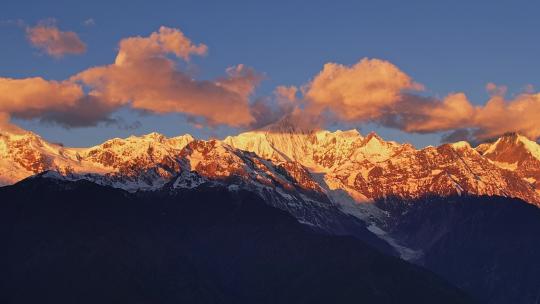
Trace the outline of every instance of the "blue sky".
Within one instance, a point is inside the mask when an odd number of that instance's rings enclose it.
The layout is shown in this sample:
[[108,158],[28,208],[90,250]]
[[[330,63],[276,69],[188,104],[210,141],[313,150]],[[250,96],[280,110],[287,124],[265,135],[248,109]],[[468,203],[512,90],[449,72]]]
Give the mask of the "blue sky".
[[[139,35],[146,36],[163,25],[180,29],[194,42],[207,44],[208,55],[192,60],[202,78],[217,78],[228,66],[243,63],[265,74],[266,78],[256,91],[257,96],[269,95],[277,85],[302,85],[314,77],[327,61],[350,65],[365,57],[378,58],[390,61],[427,88],[426,94],[443,97],[452,92],[465,92],[473,104],[484,104],[488,98],[485,88],[488,81],[508,86],[509,96],[530,84],[539,88],[540,20],[537,15],[540,4],[536,1],[258,1],[76,1],[4,1],[0,14],[0,36],[2,43],[0,50],[0,76],[16,78],[35,76],[61,80],[92,66],[108,64],[114,61],[118,43],[122,38]],[[120,137],[157,131],[170,136],[189,133],[199,137],[222,137],[237,131],[226,127],[215,129],[195,129],[180,115],[142,115],[129,109],[115,113],[129,123],[139,121],[140,127],[132,131],[110,126],[65,129],[55,125],[16,120],[17,124],[35,131],[50,140],[78,146],[92,145],[111,137]],[[30,46],[23,30],[6,21],[19,19],[30,25],[47,18],[55,18],[60,29],[77,32],[88,48],[85,54],[60,58],[46,56]],[[438,144],[441,134],[419,135],[383,128],[372,124],[356,126],[364,133],[374,130],[387,139],[411,142],[418,146]],[[91,17],[96,23],[87,27],[82,23]]]

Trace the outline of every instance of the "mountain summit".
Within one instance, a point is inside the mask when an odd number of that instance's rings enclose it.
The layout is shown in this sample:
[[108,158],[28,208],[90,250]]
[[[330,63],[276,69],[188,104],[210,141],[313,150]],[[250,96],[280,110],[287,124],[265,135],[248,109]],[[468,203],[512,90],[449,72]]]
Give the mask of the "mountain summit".
[[535,187],[539,192],[540,186],[540,145],[534,141],[516,133],[511,133],[503,136],[491,144],[486,144],[478,150],[482,153],[482,155],[500,167],[506,169],[515,173]]

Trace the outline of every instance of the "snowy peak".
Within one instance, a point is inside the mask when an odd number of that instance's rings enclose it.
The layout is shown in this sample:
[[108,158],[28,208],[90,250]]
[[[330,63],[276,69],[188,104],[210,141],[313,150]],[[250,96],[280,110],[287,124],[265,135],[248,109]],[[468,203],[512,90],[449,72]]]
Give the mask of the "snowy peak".
[[85,149],[80,149],[79,153],[85,158],[90,159],[107,167],[118,167],[123,164],[132,163],[138,161],[144,161],[138,165],[141,165],[161,160],[174,154],[178,154],[187,144],[195,139],[190,135],[168,138],[163,135],[156,133],[152,133],[138,137],[134,135],[124,139],[117,138],[109,140],[100,145]]
[[55,169],[55,159],[62,163],[69,162],[69,157],[65,155],[64,148],[60,145],[49,143],[36,134],[28,131],[23,131],[15,133],[7,132],[4,130],[0,130],[0,185],[5,184],[10,184],[31,175],[47,170]]
[[20,147],[26,146],[26,148],[30,148],[42,150],[43,149],[57,150],[60,146],[60,145],[49,143],[41,138],[40,136],[32,132],[28,131],[21,132],[15,133],[7,132],[3,130],[0,130],[0,142],[2,146],[0,153],[4,154],[8,152],[9,144],[11,144]]
[[128,147],[132,148],[146,145],[150,144],[154,145],[158,145],[172,149],[181,149],[190,142],[194,140],[192,136],[188,134],[176,137],[169,138],[164,135],[159,133],[155,132],[140,136],[131,136],[127,138],[116,138],[108,140],[101,144],[88,149],[115,149],[122,150],[122,147]]
[[380,143],[384,141],[379,135],[372,131],[366,136],[363,142],[364,145],[370,142],[375,141],[373,142],[378,142]]
[[486,149],[483,153],[486,156],[499,159],[500,160],[506,159],[513,160],[520,160],[528,156],[533,157],[538,160],[540,160],[540,145],[524,136],[517,133],[509,133],[500,138]]
[[360,146],[363,153],[367,158],[374,162],[378,162],[386,160],[394,154],[400,146],[400,145],[393,142],[389,142],[385,141],[379,136],[375,133],[371,131],[363,140]]
[[460,141],[451,144],[452,148],[454,148],[456,150],[471,150],[472,148],[470,144],[468,142],[464,141]]
[[300,132],[290,132],[292,129],[286,129],[282,132],[276,132],[275,125],[272,131],[255,131],[242,133],[236,136],[230,136],[225,139],[224,142],[238,149],[254,152],[261,157],[268,159],[282,161],[296,161],[315,171],[323,171],[344,159],[350,157],[353,152],[361,145],[363,138],[357,130],[352,130],[344,131],[338,130],[334,132],[323,130],[317,131],[313,130]]
[[323,130],[315,132],[315,137],[319,145],[340,144],[347,144],[349,145],[356,142],[360,142],[363,138],[361,134],[355,129],[349,130],[341,131],[343,130],[337,130],[334,132]]
[[183,147],[194,139],[189,135],[169,138],[157,133],[153,133],[139,137],[133,136],[124,139],[116,138],[90,148],[69,148],[61,145],[49,143],[34,133],[28,132],[13,134],[0,132],[0,163],[2,170],[0,170],[0,184],[10,184],[34,174],[49,170],[54,170],[66,176],[84,176],[95,181],[98,179],[106,184],[132,189],[154,187],[164,184],[168,178],[177,173],[178,167],[177,156]]
[[186,171],[194,172],[208,180],[219,181],[240,182],[246,184],[255,184],[262,186],[274,188],[277,186],[285,190],[299,189],[321,192],[321,190],[317,183],[312,179],[310,173],[302,166],[296,162],[272,162],[261,158],[254,153],[233,148],[229,145],[223,142],[215,140],[206,141],[200,140],[195,140],[187,145],[182,151],[180,155],[183,165],[183,170]]
[[499,167],[506,170],[511,171],[518,175],[524,180],[530,184],[540,193],[540,145],[524,136],[516,133],[511,133],[503,136],[492,144],[485,144],[477,147],[477,151],[482,151],[482,155]]
[[273,146],[268,137],[266,133],[261,131],[250,131],[252,132],[247,132],[234,136],[229,136],[224,139],[223,142],[233,147],[247,151],[255,152],[258,156],[268,159],[284,160],[288,157],[279,153]]

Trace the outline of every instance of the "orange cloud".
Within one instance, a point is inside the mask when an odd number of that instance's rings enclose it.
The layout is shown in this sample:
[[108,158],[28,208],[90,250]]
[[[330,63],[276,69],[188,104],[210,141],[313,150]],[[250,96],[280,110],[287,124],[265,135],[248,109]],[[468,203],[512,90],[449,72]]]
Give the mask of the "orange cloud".
[[333,63],[325,64],[323,70],[309,83],[303,88],[304,98],[311,110],[319,111],[329,109],[340,119],[346,121],[362,121],[375,119],[380,116],[384,110],[398,103],[403,92],[408,90],[415,91],[422,90],[423,86],[415,82],[406,74],[394,65],[386,61],[365,58],[351,67]]
[[195,45],[179,30],[161,27],[158,32],[153,33],[148,37],[135,37],[123,39],[120,43],[120,47],[114,64],[88,69],[72,77],[72,81],[81,83],[92,88],[90,95],[105,100],[110,104],[120,106],[128,104],[131,108],[158,113],[181,113],[205,118],[208,123],[213,125],[222,124],[233,126],[240,126],[250,124],[254,119],[250,111],[249,98],[263,77],[251,69],[241,64],[227,69],[225,76],[214,80],[196,80],[189,74],[179,69],[175,61],[166,56],[171,54],[188,61],[191,55],[203,55],[207,52],[207,48],[204,44]]
[[81,87],[79,85],[69,82],[48,81],[39,77],[34,78],[18,79],[4,78],[0,78],[0,112],[9,113],[13,115],[28,118],[38,117],[45,111],[58,110],[67,107],[73,106],[84,94]]
[[540,139],[540,93],[534,94],[530,93],[519,94],[515,99],[507,100],[500,96],[493,97],[487,102],[485,106],[478,108],[473,120],[473,126],[479,128],[476,135],[482,138],[490,138],[508,132],[519,132],[533,139]]
[[99,99],[85,94],[81,85],[68,80],[62,81],[46,80],[40,77],[22,79],[0,78],[0,112],[5,118],[11,116],[24,119],[38,119],[57,123],[66,127],[93,126],[100,122],[114,123],[114,120],[108,116],[118,108],[105,103]]
[[51,56],[58,58],[62,57],[67,54],[83,54],[86,50],[86,46],[75,32],[69,31],[60,31],[53,21],[46,21],[48,22],[43,22],[33,27],[28,27],[26,30],[27,37],[32,45],[44,51]]
[[[485,105],[473,105],[464,93],[453,93],[442,99],[421,96],[413,93],[423,90],[423,86],[414,81],[411,77],[389,62],[376,59],[363,59],[356,64],[348,66],[332,63],[325,64],[323,70],[310,82],[302,87],[303,97],[297,102],[297,106],[305,105],[299,118],[309,116],[325,119],[328,124],[336,120],[351,123],[363,123],[372,122],[414,133],[425,133],[459,131],[451,134],[449,138],[454,138],[458,133],[471,135],[476,139],[486,139],[508,132],[519,132],[534,139],[540,138],[540,93],[533,94],[530,89],[510,100],[505,100],[506,87],[488,83],[485,89],[492,95]],[[287,90],[281,88],[281,96],[287,96]]]
[[540,94],[523,93],[508,101],[499,94],[494,95],[483,105],[473,105],[463,93],[454,93],[442,100],[430,99],[426,101],[418,102],[418,97],[405,98],[401,107],[410,107],[414,109],[412,113],[405,111],[399,111],[395,119],[401,123],[396,125],[388,124],[390,126],[399,128],[408,132],[430,133],[435,132],[459,130],[461,134],[465,128],[471,131],[466,133],[473,136],[472,140],[482,140],[496,137],[508,132],[518,132],[534,140],[540,137],[540,127],[538,123],[540,116]]
[[374,122],[389,127],[417,133],[442,132],[453,132],[448,138],[473,135],[476,139],[490,138],[510,131],[520,132],[534,139],[540,137],[540,93],[534,93],[532,87],[510,100],[505,99],[506,87],[488,83],[486,88],[492,97],[483,105],[476,105],[470,102],[464,93],[453,93],[442,99],[417,95],[424,87],[392,63],[377,59],[363,59],[351,66],[332,63],[325,64],[321,72],[301,88],[281,86],[276,88],[272,97],[252,98],[256,87],[263,79],[262,75],[241,64],[227,68],[224,76],[209,80],[199,80],[184,69],[182,64],[188,63],[192,56],[204,56],[208,50],[207,45],[194,43],[179,30],[164,27],[146,37],[129,37],[120,41],[117,56],[112,64],[89,68],[63,81],[52,81],[37,77],[22,79],[0,78],[0,117],[4,126],[10,117],[54,122],[67,127],[95,125],[100,122],[117,123],[110,114],[122,107],[155,113],[182,113],[195,124],[200,125],[202,121],[212,126],[222,124],[236,127],[257,128],[287,116],[303,125],[317,125],[339,121],[350,123]]
[[285,104],[289,104],[293,103],[297,100],[298,88],[294,86],[279,86],[275,89],[274,93],[279,104],[280,103]]
[[135,64],[139,62],[155,56],[162,57],[166,54],[172,54],[187,61],[191,55],[205,55],[207,52],[207,46],[203,44],[196,45],[179,30],[162,26],[158,32],[154,32],[148,37],[131,37],[120,40],[119,49],[115,62],[117,66]]
[[445,131],[449,129],[462,128],[471,124],[471,120],[475,113],[475,109],[470,103],[464,93],[454,93],[449,95],[441,101],[434,99],[420,99],[419,97],[411,95],[403,98],[400,108],[409,107],[412,109],[412,114],[405,110],[399,111],[395,115],[400,115],[403,123],[402,129],[409,132],[431,133],[432,132]]
[[14,117],[29,119],[37,118],[43,121],[55,122],[67,127],[95,125],[100,122],[112,123],[116,122],[110,116],[115,110],[124,107],[156,113],[181,113],[191,117],[201,118],[211,125],[247,126],[255,121],[250,98],[255,88],[263,77],[252,69],[241,64],[227,69],[225,75],[213,80],[198,80],[181,68],[171,55],[187,62],[194,54],[199,56],[207,54],[207,46],[203,44],[194,44],[180,30],[162,27],[147,37],[132,37],[121,40],[116,58],[113,64],[95,67],[83,71],[63,81],[49,81],[42,78],[10,79],[0,77],[0,113],[6,113]]

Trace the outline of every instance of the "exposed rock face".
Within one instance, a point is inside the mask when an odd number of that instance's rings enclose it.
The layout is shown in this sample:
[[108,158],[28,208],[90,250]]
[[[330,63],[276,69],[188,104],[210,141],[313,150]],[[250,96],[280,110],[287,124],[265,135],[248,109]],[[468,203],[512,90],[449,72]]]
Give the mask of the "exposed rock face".
[[538,193],[540,190],[540,145],[519,134],[511,133],[500,138],[492,144],[486,144],[477,148],[482,154],[485,157],[501,168],[514,172],[523,179],[535,187]]
[[355,169],[368,174],[357,174],[352,186],[358,191],[369,198],[376,200],[391,196],[412,199],[431,195],[444,196],[467,194],[478,195],[495,195],[517,197],[533,203],[540,202],[538,195],[531,188],[529,184],[514,174],[496,166],[483,157],[469,146],[443,145],[436,148],[430,147],[420,150],[397,154],[393,157],[379,163],[358,165]]
[[232,184],[238,184],[255,185],[260,187],[279,188],[294,195],[303,194],[315,196],[315,199],[324,201],[325,197],[322,189],[318,183],[314,181],[310,173],[300,163],[289,161],[280,161],[272,162],[261,158],[254,153],[236,149],[220,141],[213,140],[207,141],[195,140],[187,145],[180,154],[180,171],[193,172],[208,181],[221,182]]

